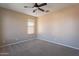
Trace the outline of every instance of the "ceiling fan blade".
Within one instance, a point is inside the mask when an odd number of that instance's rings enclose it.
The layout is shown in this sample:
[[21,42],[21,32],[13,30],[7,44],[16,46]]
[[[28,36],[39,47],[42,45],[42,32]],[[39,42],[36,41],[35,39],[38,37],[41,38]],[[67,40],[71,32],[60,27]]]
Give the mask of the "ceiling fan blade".
[[32,11],[34,12],[32,13],[36,12],[37,9],[36,9]]
[[43,3],[39,5],[37,6],[39,7],[47,5],[47,3]]
[[24,8],[33,8],[29,6],[28,6],[24,6]]
[[49,10],[44,11],[47,12],[49,12]]
[[40,10],[44,12],[44,10],[40,8],[37,8]]

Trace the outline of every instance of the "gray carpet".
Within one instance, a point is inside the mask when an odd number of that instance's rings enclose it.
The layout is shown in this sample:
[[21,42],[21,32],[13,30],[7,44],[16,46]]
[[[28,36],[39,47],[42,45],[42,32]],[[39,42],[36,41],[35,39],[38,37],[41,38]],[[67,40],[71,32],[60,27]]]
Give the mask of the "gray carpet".
[[19,44],[3,47],[5,48],[0,48],[0,55],[4,55],[5,57],[5,55],[10,56],[79,56],[79,50],[77,50],[70,48],[59,45],[52,43],[47,42],[47,41],[38,40],[34,39],[36,40],[30,40]]

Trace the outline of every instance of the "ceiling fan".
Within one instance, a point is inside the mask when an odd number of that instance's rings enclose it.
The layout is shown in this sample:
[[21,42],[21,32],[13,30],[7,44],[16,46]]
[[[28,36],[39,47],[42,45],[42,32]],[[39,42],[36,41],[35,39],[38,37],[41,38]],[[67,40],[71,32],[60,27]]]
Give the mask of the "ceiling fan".
[[39,10],[43,12],[49,12],[49,10],[45,10],[39,7],[46,6],[47,4],[48,3],[37,4],[39,3],[34,3],[34,6],[33,7],[25,6],[23,7],[26,8],[37,8],[33,10],[33,13],[37,11],[38,10]]

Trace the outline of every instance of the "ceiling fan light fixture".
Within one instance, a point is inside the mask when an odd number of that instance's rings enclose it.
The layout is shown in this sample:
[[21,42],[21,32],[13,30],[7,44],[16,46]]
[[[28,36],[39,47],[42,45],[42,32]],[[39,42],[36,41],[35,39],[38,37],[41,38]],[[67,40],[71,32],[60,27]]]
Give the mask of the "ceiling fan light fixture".
[[39,4],[38,3],[34,3],[34,6],[30,7],[26,6],[23,7],[26,8],[33,8],[33,13],[37,11],[38,10],[42,11],[43,12],[50,12],[48,10],[46,11],[40,7],[47,5],[47,3],[43,3]]

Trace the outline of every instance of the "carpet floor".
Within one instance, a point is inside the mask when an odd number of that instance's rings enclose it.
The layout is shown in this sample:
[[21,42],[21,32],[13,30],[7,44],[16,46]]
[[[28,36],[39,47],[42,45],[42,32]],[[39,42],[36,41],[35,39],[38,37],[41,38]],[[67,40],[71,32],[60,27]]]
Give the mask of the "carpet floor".
[[79,50],[74,49],[63,46],[52,43],[46,41],[40,40],[36,39],[38,40],[34,39],[36,40],[32,40],[26,41],[22,43],[17,44],[8,46],[1,48],[0,49],[0,55],[7,56],[79,56]]

